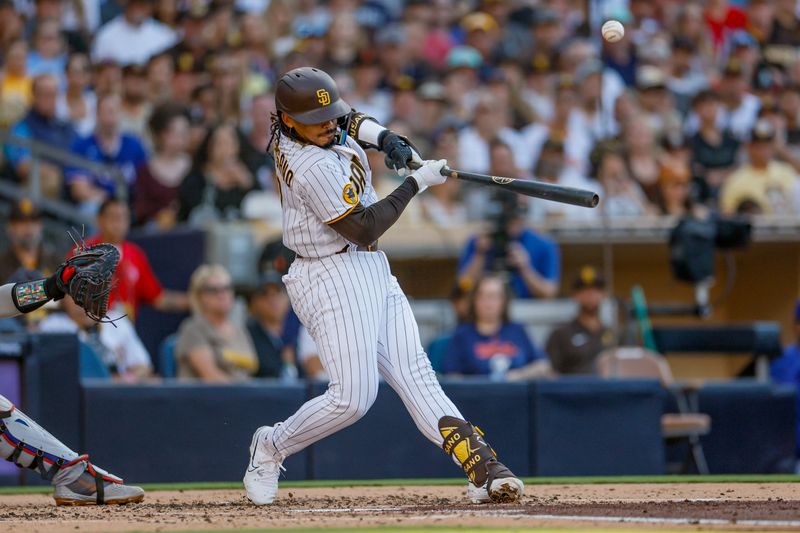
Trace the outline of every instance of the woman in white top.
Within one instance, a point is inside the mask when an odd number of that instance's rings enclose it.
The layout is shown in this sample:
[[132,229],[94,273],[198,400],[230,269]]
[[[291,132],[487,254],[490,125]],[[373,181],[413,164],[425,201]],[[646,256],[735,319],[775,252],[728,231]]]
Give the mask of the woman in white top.
[[96,118],[96,98],[94,92],[89,89],[91,78],[90,65],[87,55],[80,53],[74,53],[69,56],[66,68],[66,90],[58,96],[56,111],[58,118],[70,122],[80,136],[89,136],[94,130]]

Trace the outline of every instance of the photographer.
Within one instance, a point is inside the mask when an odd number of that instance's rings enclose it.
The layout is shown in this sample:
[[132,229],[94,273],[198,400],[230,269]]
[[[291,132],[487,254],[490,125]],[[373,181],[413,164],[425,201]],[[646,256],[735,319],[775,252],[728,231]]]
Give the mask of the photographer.
[[[459,282],[471,287],[484,272],[506,272],[510,274],[509,282],[515,296],[519,298],[552,298],[557,295],[560,275],[560,252],[556,243],[524,226],[524,206],[516,194],[499,191],[491,197],[489,209],[490,230],[482,235],[473,236],[468,242],[459,260]],[[492,162],[491,173],[498,175],[509,175],[495,172],[497,166],[503,166],[502,159],[509,156],[508,147],[500,143],[493,143],[491,152]]]

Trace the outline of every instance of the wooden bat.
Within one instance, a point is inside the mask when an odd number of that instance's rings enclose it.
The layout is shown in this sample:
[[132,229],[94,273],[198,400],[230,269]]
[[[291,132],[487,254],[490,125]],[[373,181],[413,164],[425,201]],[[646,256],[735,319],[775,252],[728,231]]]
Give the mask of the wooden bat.
[[[457,170],[444,166],[441,171],[442,175],[463,180],[501,188],[520,194],[541,199],[589,208],[595,208],[599,202],[599,195],[593,191],[563,186],[540,181],[526,180],[493,176]],[[411,163],[412,168],[418,166]]]

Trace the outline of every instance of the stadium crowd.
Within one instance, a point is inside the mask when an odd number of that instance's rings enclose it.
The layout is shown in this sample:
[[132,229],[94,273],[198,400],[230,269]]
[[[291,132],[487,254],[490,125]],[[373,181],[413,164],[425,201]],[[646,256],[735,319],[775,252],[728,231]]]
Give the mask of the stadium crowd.
[[[509,357],[501,373],[517,371],[519,376],[588,371],[593,355],[615,341],[596,316],[604,292],[602,277],[583,269],[569,287],[581,310],[577,320],[554,332],[546,347],[537,347],[507,316],[508,298],[551,298],[557,295],[562,274],[557,244],[532,228],[544,220],[561,219],[589,222],[612,218],[636,222],[642,217],[680,217],[703,205],[727,214],[789,216],[800,214],[800,19],[796,0],[620,0],[599,3],[563,0],[0,0],[0,128],[11,134],[3,149],[3,177],[26,185],[35,176],[45,196],[65,201],[97,220],[98,237],[126,249],[114,297],[132,321],[140,303],[166,311],[192,311],[174,342],[179,376],[221,381],[252,376],[295,375],[294,360],[306,376],[323,375],[306,332],[281,325],[289,311],[280,279],[263,278],[248,296],[248,326],[234,320],[231,275],[217,267],[200,267],[190,281],[188,294],[163,290],[140,250],[125,240],[130,225],[146,231],[166,231],[181,223],[201,224],[252,217],[248,205],[276,203],[273,160],[268,150],[274,84],[283,71],[312,64],[334,75],[346,102],[413,140],[424,157],[447,158],[451,167],[503,176],[542,180],[598,190],[602,199],[597,210],[503,196],[453,180],[425,192],[405,213],[399,224],[428,224],[445,230],[476,221],[493,221],[493,233],[472,236],[461,255],[457,284],[471,293],[456,331],[457,346],[439,348],[438,370],[453,373],[497,373],[479,353],[498,349]],[[30,237],[39,218],[35,208],[16,206],[8,231],[13,257],[0,268],[52,269]],[[384,167],[382,153],[369,155],[378,194],[395,187],[400,178]],[[626,26],[624,40],[604,44],[597,34],[598,21],[615,17]],[[136,352],[111,370],[134,380],[151,375]],[[568,354],[567,343],[579,333],[591,346]],[[49,147],[34,160],[31,147],[18,140],[37,141]],[[508,281],[486,274],[498,270],[511,271]],[[112,172],[65,157],[113,166]],[[137,344],[116,340],[119,350]]]

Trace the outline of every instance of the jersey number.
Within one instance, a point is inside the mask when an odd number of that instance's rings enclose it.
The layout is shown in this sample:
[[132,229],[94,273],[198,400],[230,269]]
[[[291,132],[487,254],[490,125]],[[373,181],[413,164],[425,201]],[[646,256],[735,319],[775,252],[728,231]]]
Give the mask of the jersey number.
[[358,197],[361,197],[366,185],[366,171],[359,158],[353,157],[351,161],[351,172],[350,181],[355,186]]

